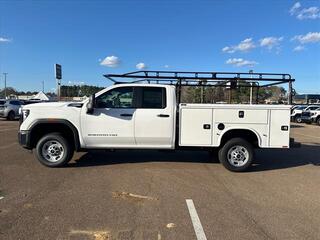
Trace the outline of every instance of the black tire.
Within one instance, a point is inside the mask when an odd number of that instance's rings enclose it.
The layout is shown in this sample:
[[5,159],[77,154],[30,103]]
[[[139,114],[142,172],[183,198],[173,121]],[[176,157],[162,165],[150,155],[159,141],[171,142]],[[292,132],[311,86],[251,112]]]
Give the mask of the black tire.
[[300,123],[302,123],[302,119],[301,116],[297,116],[296,118],[295,116],[295,122]]
[[[70,161],[73,156],[74,152],[74,150],[71,144],[59,133],[51,133],[42,137],[38,142],[36,146],[36,151],[35,151],[37,158],[41,164],[42,164],[48,167],[60,167],[65,165]],[[56,151],[58,155],[57,157],[49,155],[53,153],[49,153],[50,149],[51,147],[52,151]],[[48,160],[48,158],[56,158],[53,160]],[[47,149],[48,153],[44,154],[46,152],[45,149]],[[50,146],[47,148],[45,147]]]
[[317,120],[317,124],[320,126],[320,116]]
[[[252,162],[254,158],[254,151],[252,145],[247,141],[241,138],[233,138],[226,142],[219,152],[219,159],[225,168],[231,171],[236,172],[242,172],[246,170],[250,167]],[[240,162],[237,167],[236,161],[231,159],[233,154],[238,154],[233,157],[238,158],[245,157],[244,161],[240,161]]]
[[10,122],[11,121],[15,120],[15,115],[14,111],[10,111],[8,114],[7,118]]

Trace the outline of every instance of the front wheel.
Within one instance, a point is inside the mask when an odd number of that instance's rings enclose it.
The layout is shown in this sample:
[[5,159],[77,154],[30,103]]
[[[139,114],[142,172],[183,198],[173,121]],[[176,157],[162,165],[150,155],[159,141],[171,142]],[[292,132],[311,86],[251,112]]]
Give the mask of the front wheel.
[[302,123],[302,119],[301,116],[297,116],[295,119],[296,122],[298,123]]
[[320,116],[317,120],[317,124],[320,126]]
[[74,151],[71,144],[60,134],[58,133],[51,133],[42,137],[38,142],[36,148],[36,155],[39,161],[44,165],[48,167],[58,167],[66,165],[71,159],[73,155]]
[[235,172],[241,172],[247,170],[251,165],[252,161],[254,157],[254,152],[253,148],[251,144],[245,140],[241,138],[233,138],[225,143],[225,145],[220,149],[219,154],[219,159],[223,166],[229,170]]
[[12,111],[10,111],[7,117],[8,120],[11,121],[15,120],[15,113]]

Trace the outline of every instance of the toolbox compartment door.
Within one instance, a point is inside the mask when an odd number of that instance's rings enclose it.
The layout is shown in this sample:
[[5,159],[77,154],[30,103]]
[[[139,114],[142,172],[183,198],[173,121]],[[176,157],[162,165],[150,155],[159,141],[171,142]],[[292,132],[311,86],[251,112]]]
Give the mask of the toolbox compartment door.
[[219,123],[225,123],[223,124],[230,123],[235,123],[254,124],[267,124],[268,115],[268,111],[267,110],[255,109],[215,109],[215,121]]
[[271,110],[270,113],[270,130],[269,147],[274,148],[289,148],[290,138],[290,110]]
[[185,108],[181,108],[180,111],[180,135],[179,146],[208,146],[212,145],[212,133],[213,125],[212,123],[213,109],[203,109]]

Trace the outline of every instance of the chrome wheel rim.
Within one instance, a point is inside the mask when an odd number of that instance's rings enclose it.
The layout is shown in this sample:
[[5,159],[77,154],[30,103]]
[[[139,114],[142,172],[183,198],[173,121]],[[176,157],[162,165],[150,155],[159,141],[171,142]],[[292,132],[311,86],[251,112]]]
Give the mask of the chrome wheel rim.
[[238,145],[231,147],[228,152],[227,155],[228,162],[233,166],[236,167],[241,167],[245,165],[248,162],[249,158],[249,153],[247,149],[244,146]]
[[42,155],[47,161],[52,162],[58,162],[64,155],[65,150],[61,143],[56,140],[51,140],[46,142],[45,142],[42,148]]

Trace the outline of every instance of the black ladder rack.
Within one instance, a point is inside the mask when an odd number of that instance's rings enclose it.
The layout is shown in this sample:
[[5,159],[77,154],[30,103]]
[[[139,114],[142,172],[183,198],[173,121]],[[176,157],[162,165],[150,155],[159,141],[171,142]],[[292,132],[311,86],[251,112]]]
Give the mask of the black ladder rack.
[[[179,101],[180,103],[181,86],[194,86],[217,87],[226,87],[235,86],[242,81],[245,81],[251,83],[255,83],[255,85],[241,85],[241,87],[251,87],[256,88],[265,87],[288,83],[288,103],[292,105],[292,83],[295,81],[290,74],[280,73],[271,73],[239,72],[200,72],[178,71],[138,71],[121,74],[106,74],[104,76],[116,84],[124,84],[142,82],[158,84],[176,85],[179,92]],[[115,79],[125,79],[128,81],[118,81]],[[263,81],[262,85],[258,84]]]

